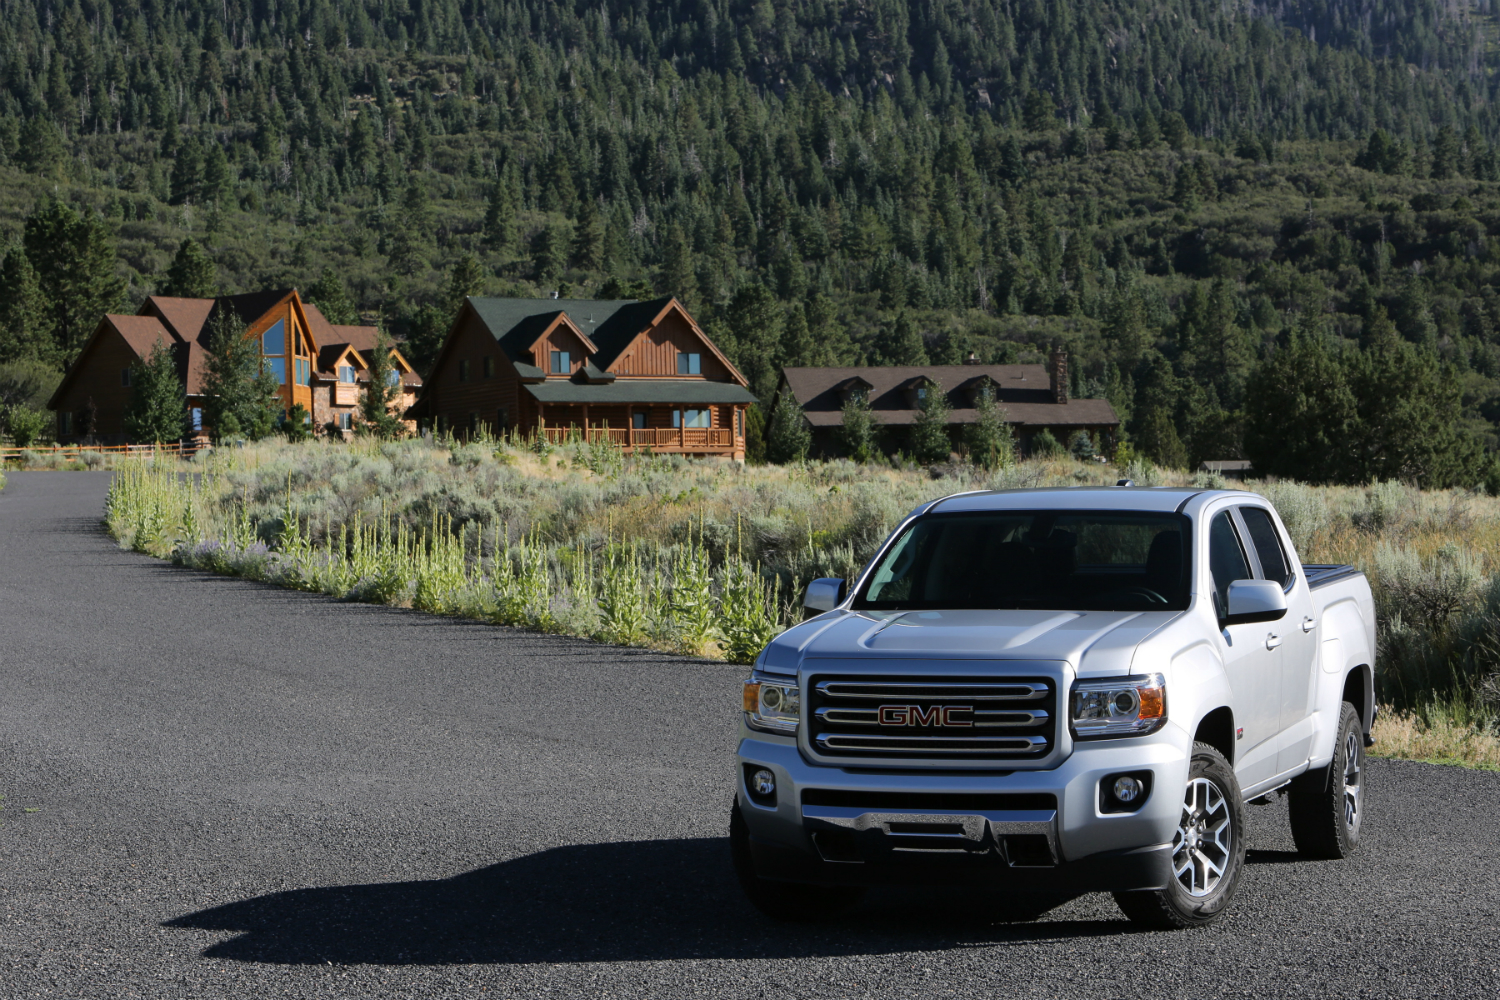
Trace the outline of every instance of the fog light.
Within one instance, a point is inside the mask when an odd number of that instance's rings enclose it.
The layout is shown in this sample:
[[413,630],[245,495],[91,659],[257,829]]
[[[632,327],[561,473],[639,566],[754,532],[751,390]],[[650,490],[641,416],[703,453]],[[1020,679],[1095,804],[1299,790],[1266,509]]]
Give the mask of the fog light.
[[775,779],[773,773],[765,769],[761,769],[754,773],[751,780],[751,789],[756,795],[764,797],[772,795],[775,791]]
[[1142,790],[1142,784],[1137,778],[1130,776],[1122,776],[1114,782],[1112,792],[1116,800],[1122,803],[1131,803],[1138,797]]

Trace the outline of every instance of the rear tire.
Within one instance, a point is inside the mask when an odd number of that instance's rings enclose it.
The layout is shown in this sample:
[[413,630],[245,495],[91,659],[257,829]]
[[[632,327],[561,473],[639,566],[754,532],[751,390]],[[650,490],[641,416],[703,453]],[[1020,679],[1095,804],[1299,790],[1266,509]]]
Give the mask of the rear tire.
[[730,849],[735,872],[740,885],[750,903],[765,915],[779,921],[796,922],[812,922],[829,919],[845,913],[859,902],[865,891],[862,887],[839,887],[775,881],[762,878],[755,872],[750,850],[748,828],[737,801],[732,809],[730,827]]
[[1333,759],[1328,766],[1307,772],[1294,780],[1288,790],[1289,817],[1293,838],[1299,853],[1309,858],[1340,859],[1349,856],[1358,845],[1366,806],[1363,734],[1358,713],[1352,704],[1345,702],[1342,706]]
[[1205,926],[1224,913],[1236,890],[1243,868],[1245,852],[1244,834],[1246,823],[1245,806],[1235,774],[1221,753],[1206,743],[1196,742],[1194,746],[1178,831],[1173,841],[1172,865],[1175,877],[1164,889],[1115,893],[1116,902],[1126,917],[1137,924],[1158,929],[1180,929]]

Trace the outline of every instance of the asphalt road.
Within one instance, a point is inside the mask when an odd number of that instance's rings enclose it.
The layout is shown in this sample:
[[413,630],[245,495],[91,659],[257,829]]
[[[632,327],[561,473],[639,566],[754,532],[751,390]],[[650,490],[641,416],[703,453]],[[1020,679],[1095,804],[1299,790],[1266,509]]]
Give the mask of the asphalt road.
[[1251,808],[1250,863],[1231,916],[1205,931],[1136,932],[1104,896],[1081,897],[1032,924],[990,924],[965,915],[962,897],[886,892],[847,920],[809,928],[774,925],[750,909],[731,882],[725,838],[740,669],[332,600],[184,570],[118,550],[98,527],[107,473],[19,473],[0,495],[0,997],[117,997],[559,995],[605,996],[906,997],[1497,996],[1500,976],[1500,775],[1400,762],[1372,762],[1366,844],[1350,862],[1302,862],[1293,853],[1282,805]]

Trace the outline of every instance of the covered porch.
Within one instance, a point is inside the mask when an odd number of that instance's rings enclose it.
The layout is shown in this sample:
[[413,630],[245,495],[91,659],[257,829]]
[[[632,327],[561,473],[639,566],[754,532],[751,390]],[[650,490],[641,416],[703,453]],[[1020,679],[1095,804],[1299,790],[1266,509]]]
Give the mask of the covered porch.
[[742,385],[696,380],[621,379],[605,385],[550,380],[525,386],[535,408],[535,430],[554,443],[569,440],[606,441],[627,451],[745,458],[746,409],[755,399]]

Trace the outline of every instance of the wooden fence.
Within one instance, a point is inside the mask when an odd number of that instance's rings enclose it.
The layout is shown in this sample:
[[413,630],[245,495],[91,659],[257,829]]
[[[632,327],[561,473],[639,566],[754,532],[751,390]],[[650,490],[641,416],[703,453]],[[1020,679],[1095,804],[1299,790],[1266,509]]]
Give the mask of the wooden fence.
[[67,459],[76,459],[86,453],[128,455],[173,455],[184,458],[193,456],[203,445],[195,441],[184,443],[105,445],[36,445],[23,448],[17,447],[0,447],[0,462],[19,461],[25,452],[40,457],[51,456]]

